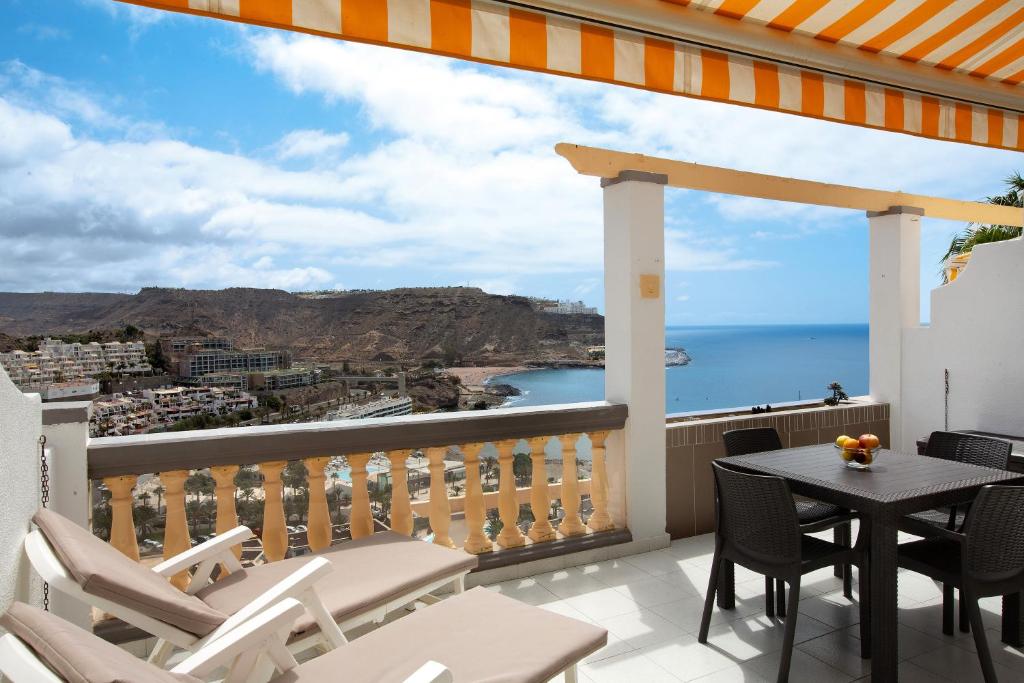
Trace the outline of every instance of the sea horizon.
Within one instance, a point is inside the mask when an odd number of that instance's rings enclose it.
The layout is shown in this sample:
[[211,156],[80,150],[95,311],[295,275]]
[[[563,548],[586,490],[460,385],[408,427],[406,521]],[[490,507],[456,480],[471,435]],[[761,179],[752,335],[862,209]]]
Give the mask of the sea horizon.
[[[761,323],[757,324],[666,325],[666,348],[683,348],[691,359],[690,364],[666,368],[666,414],[736,408],[825,398],[829,382],[839,381],[850,396],[865,394],[868,389],[868,323]],[[604,399],[604,368],[565,368],[533,370],[500,376],[496,381],[516,387],[522,393],[505,401],[504,407],[519,407],[600,400]]]

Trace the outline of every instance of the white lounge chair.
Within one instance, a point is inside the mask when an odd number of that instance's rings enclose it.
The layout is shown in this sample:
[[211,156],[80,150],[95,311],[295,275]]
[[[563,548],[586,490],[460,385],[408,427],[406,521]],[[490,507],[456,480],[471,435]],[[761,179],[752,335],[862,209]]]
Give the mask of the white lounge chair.
[[17,602],[0,619],[0,626],[11,632],[0,639],[0,671],[14,683],[73,681],[77,683],[141,682],[196,683],[227,670],[226,682],[311,683],[468,683],[491,681],[506,683],[542,683],[564,672],[567,683],[576,683],[578,661],[605,646],[608,632],[599,627],[533,607],[480,587],[388,624],[348,644],[299,665],[285,644],[295,619],[301,617],[306,608],[292,598],[284,600],[224,635],[168,672],[158,668],[50,614]]
[[[464,590],[464,576],[477,565],[476,557],[389,532],[380,533],[314,554],[243,569],[230,550],[253,534],[243,526],[204,542],[150,569],[134,562],[72,521],[43,508],[33,518],[38,528],[26,537],[25,548],[34,568],[53,588],[114,615],[160,639],[149,661],[162,667],[175,646],[195,652],[253,616],[285,598],[296,598],[307,610],[294,624],[288,647],[295,653],[314,647],[329,649],[347,642],[342,632],[370,622],[382,622],[388,613],[417,601],[436,602],[432,592],[450,584],[457,594]],[[166,579],[190,568],[196,567],[187,592],[179,591]],[[231,574],[213,583],[209,579],[216,565],[223,564]]]

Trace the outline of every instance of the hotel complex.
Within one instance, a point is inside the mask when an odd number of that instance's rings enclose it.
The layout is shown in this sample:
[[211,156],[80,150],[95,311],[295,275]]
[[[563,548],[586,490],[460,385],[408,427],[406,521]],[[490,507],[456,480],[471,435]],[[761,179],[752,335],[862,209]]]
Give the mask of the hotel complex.
[[[144,342],[66,343],[59,339],[45,338],[34,353],[18,350],[0,354],[0,363],[17,387],[24,391],[43,392],[56,384],[69,388],[79,385],[90,387],[97,384],[92,378],[102,374],[117,376],[135,376],[152,374],[153,369],[147,358]],[[71,395],[78,396],[88,392],[72,392]]]

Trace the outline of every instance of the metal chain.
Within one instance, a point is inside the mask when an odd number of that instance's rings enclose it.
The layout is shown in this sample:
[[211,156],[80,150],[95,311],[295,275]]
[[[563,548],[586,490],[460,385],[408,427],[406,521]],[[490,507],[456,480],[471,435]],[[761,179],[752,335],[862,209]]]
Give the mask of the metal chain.
[[[40,451],[40,475],[41,497],[41,505],[44,509],[48,507],[50,492],[49,469],[46,452],[46,439],[45,435],[41,435],[38,440]],[[49,612],[49,585],[44,580],[43,585],[43,609]]]
[[945,369],[944,374],[945,391],[944,396],[944,430],[949,431],[949,408],[950,386],[950,373],[948,369]]

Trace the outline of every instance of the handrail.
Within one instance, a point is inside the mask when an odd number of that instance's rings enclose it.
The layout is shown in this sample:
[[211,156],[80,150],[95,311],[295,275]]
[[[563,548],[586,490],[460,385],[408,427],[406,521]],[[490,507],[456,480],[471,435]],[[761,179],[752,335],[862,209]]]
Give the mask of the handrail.
[[90,440],[88,448],[88,475],[92,479],[170,471],[201,469],[217,466],[246,465],[326,456],[412,449],[563,434],[618,430],[623,428],[628,414],[628,406],[600,401],[538,407],[512,408],[473,412],[444,413],[286,425],[244,427],[98,438]]

